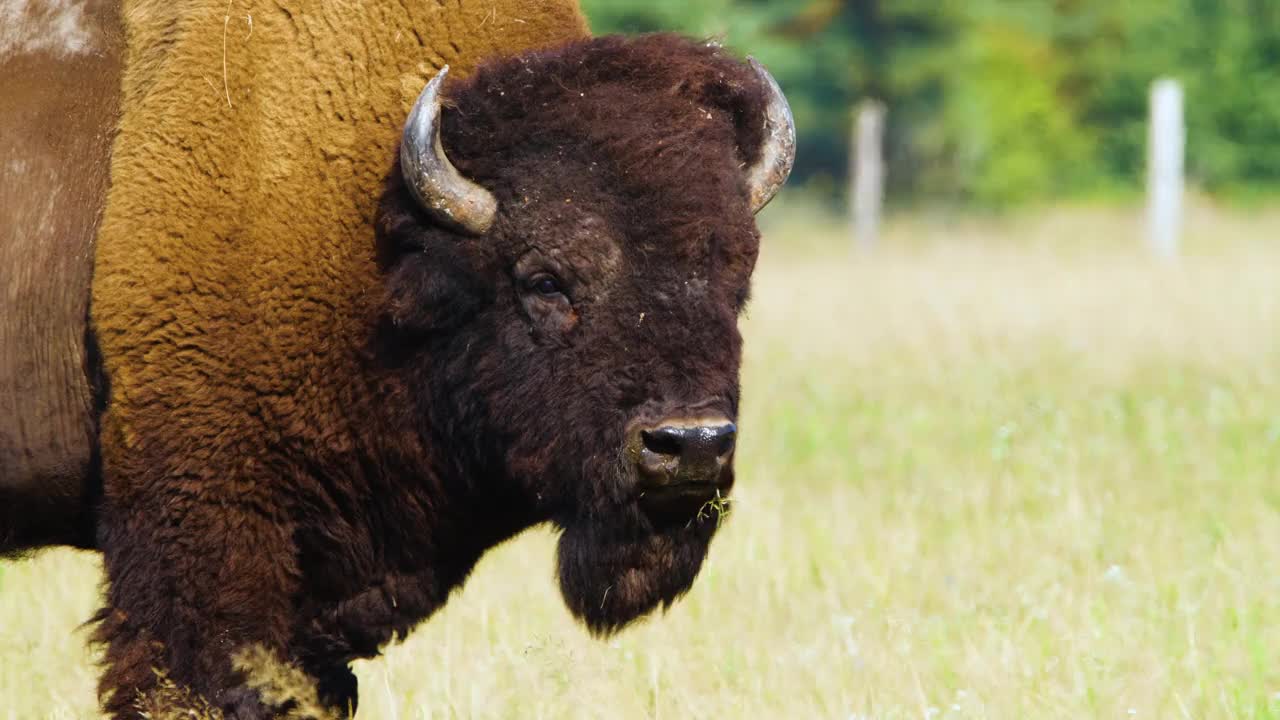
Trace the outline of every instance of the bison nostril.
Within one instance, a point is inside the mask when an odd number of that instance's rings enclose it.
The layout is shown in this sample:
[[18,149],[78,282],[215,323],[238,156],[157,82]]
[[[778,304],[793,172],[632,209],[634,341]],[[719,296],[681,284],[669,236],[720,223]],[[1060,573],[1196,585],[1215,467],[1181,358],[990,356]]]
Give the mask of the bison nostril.
[[698,460],[707,463],[724,459],[734,448],[736,436],[736,427],[731,421],[711,424],[705,424],[684,428],[683,432],[684,440],[682,444],[683,457]]
[[728,455],[734,449],[736,442],[736,425],[729,423],[721,428],[719,435],[718,455],[721,457]]
[[640,435],[643,446],[642,463],[647,470],[660,469],[665,474],[684,481],[711,482],[719,475],[721,469],[734,449],[736,437],[736,425],[726,420],[715,422],[685,422],[669,420],[659,426],[642,430]]
[[645,448],[656,454],[679,457],[683,449],[683,436],[680,428],[665,426],[654,429],[642,431],[641,436]]
[[723,416],[695,417],[668,418],[633,435],[638,485],[641,500],[650,508],[685,511],[711,500],[719,493],[728,490],[732,483],[732,474],[728,469],[736,438],[736,426]]

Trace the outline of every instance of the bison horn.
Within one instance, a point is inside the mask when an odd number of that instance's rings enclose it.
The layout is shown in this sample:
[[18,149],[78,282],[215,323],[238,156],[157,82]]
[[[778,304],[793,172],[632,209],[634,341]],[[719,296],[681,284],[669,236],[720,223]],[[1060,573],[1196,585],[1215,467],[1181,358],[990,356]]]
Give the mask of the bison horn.
[[794,119],[789,104],[778,83],[764,67],[753,58],[748,58],[749,63],[770,92],[770,96],[765,115],[764,140],[759,155],[759,160],[746,172],[752,210],[758,212],[769,203],[790,175],[794,163],[796,147],[796,132]]
[[446,156],[441,141],[441,125],[442,109],[440,93],[449,70],[446,65],[424,88],[406,121],[400,152],[401,167],[404,179],[417,202],[438,221],[453,228],[475,235],[483,234],[490,228],[496,215],[497,201],[492,193],[462,175]]

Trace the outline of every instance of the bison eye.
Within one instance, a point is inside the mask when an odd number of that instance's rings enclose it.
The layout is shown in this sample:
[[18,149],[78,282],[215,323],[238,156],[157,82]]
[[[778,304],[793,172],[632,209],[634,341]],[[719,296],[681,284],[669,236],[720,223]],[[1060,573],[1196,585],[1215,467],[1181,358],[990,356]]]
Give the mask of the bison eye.
[[564,294],[558,281],[554,276],[544,273],[533,276],[527,283],[527,287],[529,291],[536,293],[545,297],[552,297]]

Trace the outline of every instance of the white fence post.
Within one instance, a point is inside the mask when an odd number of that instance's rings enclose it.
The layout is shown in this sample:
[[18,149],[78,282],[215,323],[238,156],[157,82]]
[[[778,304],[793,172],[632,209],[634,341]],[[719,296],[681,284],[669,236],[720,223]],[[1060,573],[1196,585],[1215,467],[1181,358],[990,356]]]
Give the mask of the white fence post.
[[1183,217],[1184,165],[1186,134],[1184,122],[1184,95],[1182,87],[1176,80],[1165,78],[1156,81],[1151,88],[1148,161],[1148,240],[1154,254],[1163,259],[1172,259],[1178,256]]
[[865,251],[877,245],[884,192],[885,166],[883,157],[886,108],[882,102],[870,100],[861,104],[857,111],[854,135],[854,148],[851,160],[851,206],[853,238],[855,245]]

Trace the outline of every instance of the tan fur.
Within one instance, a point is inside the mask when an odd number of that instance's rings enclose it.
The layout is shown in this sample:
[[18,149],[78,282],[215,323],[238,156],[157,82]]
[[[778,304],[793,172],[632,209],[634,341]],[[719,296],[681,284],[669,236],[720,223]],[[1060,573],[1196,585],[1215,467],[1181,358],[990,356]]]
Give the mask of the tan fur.
[[586,36],[587,28],[574,0],[128,0],[124,8],[128,37],[122,120],[112,160],[112,184],[97,247],[91,309],[111,388],[101,439],[109,494],[123,501],[146,488],[131,487],[131,457],[163,449],[193,466],[231,457],[250,465],[270,436],[271,422],[295,423],[343,414],[332,378],[350,378],[377,299],[373,227],[375,207],[409,108],[424,84],[445,63],[464,76],[482,59]]

